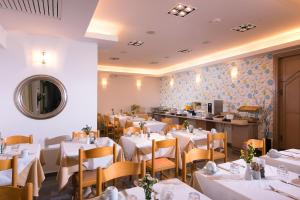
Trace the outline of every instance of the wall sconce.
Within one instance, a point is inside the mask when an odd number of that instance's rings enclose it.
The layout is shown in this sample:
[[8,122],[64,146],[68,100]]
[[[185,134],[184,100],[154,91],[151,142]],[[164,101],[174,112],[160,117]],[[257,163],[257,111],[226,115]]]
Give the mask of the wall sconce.
[[136,85],[138,90],[142,89],[141,88],[141,80],[139,79],[137,80],[136,81]]
[[44,66],[45,63],[46,65],[47,59],[46,56],[47,58],[46,51],[42,51],[41,62]]
[[38,50],[36,51],[35,49],[32,54],[32,58],[33,64],[38,66],[41,65],[53,66],[55,65],[54,60],[55,62],[55,55],[53,55],[53,52],[48,53],[50,52],[43,50],[42,51]]
[[237,67],[233,67],[231,70],[231,77],[232,79],[236,79],[238,74],[238,70]]
[[173,87],[174,83],[174,78],[171,78],[170,82],[170,86]]
[[201,75],[199,74],[200,73],[196,74],[196,83],[200,83],[201,79]]
[[105,90],[107,86],[108,81],[107,83],[107,78],[102,78],[101,83],[102,86]]

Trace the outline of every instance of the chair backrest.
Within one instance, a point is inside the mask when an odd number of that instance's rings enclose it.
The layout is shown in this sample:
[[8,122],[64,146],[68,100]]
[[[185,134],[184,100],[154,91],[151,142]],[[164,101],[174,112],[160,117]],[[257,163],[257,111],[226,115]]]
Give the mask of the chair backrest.
[[6,137],[5,140],[6,145],[10,145],[19,144],[25,143],[32,144],[33,142],[33,136],[31,135],[27,136],[19,135],[14,135],[12,136]]
[[202,160],[209,160],[211,159],[211,155],[210,151],[212,150],[206,150],[197,148],[193,148],[195,149],[192,149],[188,152],[184,152],[182,159],[182,178],[183,182],[186,182],[187,164],[193,162],[193,161]]
[[261,149],[262,153],[262,155],[265,155],[266,153],[266,145],[265,140],[264,138],[260,140],[258,139],[250,139],[244,143],[246,143],[246,145],[250,145],[254,148],[257,149]]
[[120,119],[118,117],[114,117],[114,126],[117,128],[121,127]]
[[132,132],[130,133],[134,134],[138,134],[136,135],[140,134],[141,130],[141,128],[139,127],[129,127],[124,129],[124,133]]
[[104,123],[106,126],[110,124],[110,116],[108,115],[104,115],[103,117]]
[[117,151],[116,144],[113,144],[113,146],[97,147],[99,148],[89,149],[90,150],[79,149],[79,171],[78,169],[79,177],[79,195],[80,199],[81,199],[83,195],[83,190],[82,192],[83,186],[83,173],[84,169],[83,162],[88,159],[105,157],[106,156],[112,155],[113,157],[113,162],[116,162],[117,156]]
[[174,147],[175,149],[175,160],[176,170],[178,169],[179,155],[178,138],[175,138],[173,139],[160,140],[158,141],[152,140],[152,161],[151,159],[152,167],[152,175],[154,174],[155,164],[155,154],[158,149],[163,148],[167,148]]
[[167,130],[168,132],[174,129],[179,130],[183,130],[184,129],[183,125],[175,124],[168,124],[167,126]]
[[33,188],[32,183],[27,183],[25,187],[18,187],[4,186],[0,186],[0,200],[32,200],[33,198]]
[[[87,137],[88,135],[83,131],[73,131],[72,134],[72,139],[82,137]],[[89,132],[94,134],[96,138],[99,138],[100,136],[100,131],[98,130],[93,130]]]
[[127,176],[140,175],[140,179],[144,177],[146,172],[146,168],[145,161],[140,162],[142,163],[138,163],[127,161],[123,161],[125,162],[117,162],[105,169],[99,168],[97,170],[97,195],[101,194],[102,190],[102,184],[111,180],[118,178]]
[[13,187],[17,187],[17,178],[18,174],[17,176],[18,170],[18,158],[17,156],[13,156],[13,158],[11,159],[4,160],[0,160],[0,171],[2,171],[12,169],[12,185]]
[[125,127],[125,129],[131,127],[135,126],[134,125],[132,121],[130,121],[126,120],[125,125],[124,129]]
[[66,141],[71,139],[72,138],[68,135],[63,135],[59,136],[51,138],[46,138],[45,141],[45,147],[47,147],[53,145],[61,144],[61,142]]
[[138,117],[143,118],[147,121],[149,119],[149,115],[144,113],[145,114],[137,114]]
[[223,146],[225,158],[225,161],[227,161],[227,133],[221,132],[213,134],[207,134],[207,149],[211,149],[211,160],[214,160],[214,152],[215,146],[214,148],[215,142],[216,141],[221,141],[223,142]]
[[161,119],[161,122],[163,122],[167,124],[172,124],[173,122],[172,118],[165,118]]

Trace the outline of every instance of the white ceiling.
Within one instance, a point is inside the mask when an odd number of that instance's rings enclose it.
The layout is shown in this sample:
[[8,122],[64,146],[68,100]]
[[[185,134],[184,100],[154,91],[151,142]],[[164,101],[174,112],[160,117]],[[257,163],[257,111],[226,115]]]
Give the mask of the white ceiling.
[[[0,24],[5,29],[9,31],[22,31],[35,34],[49,35],[72,38],[75,39],[82,39],[85,33],[97,5],[98,0],[61,0],[61,19],[57,19],[40,15],[30,14],[12,9],[0,8]],[[47,0],[30,0],[28,1],[30,2],[34,1],[36,3],[39,1],[42,5],[42,2]],[[3,1],[7,3],[7,0],[0,0],[0,3],[4,4]]]
[[[151,70],[156,69],[161,69],[217,52],[242,45],[300,27],[300,0],[294,0],[205,0],[183,0],[179,1],[171,0],[101,0],[98,5],[93,19],[105,21],[114,25],[114,28],[118,35],[119,41],[112,48],[99,51],[99,65],[108,67],[112,66],[134,68],[138,70],[142,68]],[[169,15],[168,11],[179,2],[185,4],[195,7],[197,10],[183,18]],[[255,29],[242,33],[233,31],[230,29],[244,23],[251,23],[257,26]],[[139,47],[128,46],[128,41],[140,40],[145,43]],[[192,52],[185,54],[176,52],[177,50],[186,48],[192,49]],[[221,23],[211,23],[210,21],[216,18],[221,18]],[[155,31],[155,34],[151,35],[147,34],[146,31]],[[112,60],[111,57],[118,57],[120,60]],[[206,45],[205,41],[210,41]]]

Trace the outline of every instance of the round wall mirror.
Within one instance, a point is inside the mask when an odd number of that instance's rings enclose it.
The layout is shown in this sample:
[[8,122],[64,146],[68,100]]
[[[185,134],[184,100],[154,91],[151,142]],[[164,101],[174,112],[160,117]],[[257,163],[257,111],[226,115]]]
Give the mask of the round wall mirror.
[[20,83],[17,88],[15,92],[15,98],[14,96],[16,106],[20,112],[29,117],[35,119],[47,119],[55,116],[59,114],[64,108],[66,104],[67,100],[67,95],[66,90],[63,84],[57,79],[53,77],[46,75],[36,75],[27,78]]

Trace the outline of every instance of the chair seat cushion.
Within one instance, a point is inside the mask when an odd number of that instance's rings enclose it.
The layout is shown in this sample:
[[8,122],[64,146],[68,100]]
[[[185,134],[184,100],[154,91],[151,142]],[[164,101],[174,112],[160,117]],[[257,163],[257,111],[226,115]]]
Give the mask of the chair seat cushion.
[[[95,185],[96,183],[97,174],[96,170],[86,170],[88,171],[83,171],[83,187],[92,186],[90,185]],[[76,173],[75,176],[76,185],[79,185],[79,173]]]
[[[154,160],[155,164],[155,171],[161,171],[169,169],[175,168],[175,163],[169,159],[167,158],[158,158]],[[152,160],[148,160],[146,163],[147,168],[153,169],[152,168]]]

